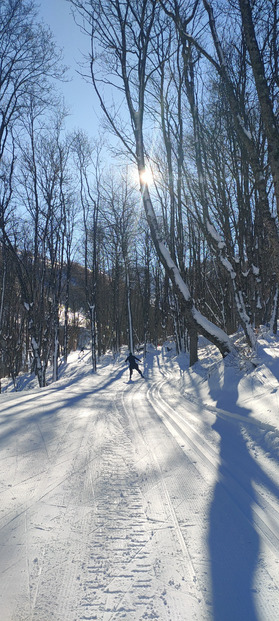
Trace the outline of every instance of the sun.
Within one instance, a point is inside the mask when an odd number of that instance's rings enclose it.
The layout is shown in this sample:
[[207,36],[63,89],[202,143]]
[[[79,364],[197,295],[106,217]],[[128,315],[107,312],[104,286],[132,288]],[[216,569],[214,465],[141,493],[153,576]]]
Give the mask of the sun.
[[140,174],[140,182],[145,185],[149,186],[153,184],[154,182],[154,180],[152,172],[149,168],[145,168]]
[[137,185],[140,180],[140,185],[146,186],[150,187],[155,181],[154,175],[150,167],[146,166],[139,174],[138,168],[134,166],[132,166],[129,170],[129,176],[132,183]]

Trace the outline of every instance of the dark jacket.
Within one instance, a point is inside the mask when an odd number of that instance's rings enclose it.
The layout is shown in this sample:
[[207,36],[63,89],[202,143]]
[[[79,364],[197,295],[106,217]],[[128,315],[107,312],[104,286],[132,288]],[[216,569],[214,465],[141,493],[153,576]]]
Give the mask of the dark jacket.
[[140,361],[140,359],[136,357],[131,353],[130,353],[126,359],[125,362],[129,362],[130,369],[131,368],[137,369],[138,365],[136,361]]

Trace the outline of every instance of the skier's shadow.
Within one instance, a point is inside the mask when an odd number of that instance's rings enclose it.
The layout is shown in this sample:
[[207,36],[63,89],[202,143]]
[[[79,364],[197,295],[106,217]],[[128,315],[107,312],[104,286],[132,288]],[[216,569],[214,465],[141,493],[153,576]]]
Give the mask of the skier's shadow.
[[[253,486],[254,481],[267,487],[275,496],[279,497],[278,487],[272,482],[255,461],[249,452],[238,422],[227,421],[217,416],[216,421],[213,427],[220,437],[220,460],[209,518],[209,535],[208,539],[210,558],[214,621],[259,621],[255,600],[256,592],[254,581],[259,552],[260,543],[259,536],[254,523],[253,504],[257,499]],[[240,414],[249,420],[249,410],[237,406],[238,393],[236,384],[233,388],[229,371],[225,369],[224,383],[221,391],[216,376],[211,386],[211,396],[217,398],[217,408],[226,409],[226,403],[222,401],[222,394],[230,396],[230,411]],[[241,482],[240,487],[237,481]]]

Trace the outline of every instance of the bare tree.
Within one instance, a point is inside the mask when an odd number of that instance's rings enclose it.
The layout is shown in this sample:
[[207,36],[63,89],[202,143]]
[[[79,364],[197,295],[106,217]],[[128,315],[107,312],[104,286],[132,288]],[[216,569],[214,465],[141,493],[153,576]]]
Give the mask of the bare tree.
[[[160,7],[157,2],[143,0],[139,2],[128,0],[124,2],[109,0],[105,2],[70,0],[72,4],[85,21],[91,42],[90,68],[92,81],[104,112],[108,121],[138,167],[142,200],[156,251],[177,293],[184,301],[184,312],[189,326],[203,334],[217,346],[224,356],[234,349],[228,336],[199,312],[196,308],[188,287],[161,234],[149,189],[144,179],[146,163],[144,135],[145,103],[146,93],[151,77],[156,70],[154,59],[154,46],[157,42],[156,33],[164,28],[160,14]],[[117,122],[118,117],[105,101],[101,85],[105,83],[124,94],[130,121],[130,131]]]
[[[9,187],[9,203],[11,205],[14,197],[15,149],[26,137],[26,128],[25,121],[31,107],[39,108],[41,114],[53,100],[53,88],[50,84],[50,78],[62,77],[64,71],[59,65],[60,55],[57,51],[50,32],[40,24],[36,22],[36,12],[33,2],[26,0],[2,0],[0,8],[0,65],[1,69],[0,84],[0,160],[9,162],[9,170],[6,174]],[[7,210],[7,193],[5,201],[1,203],[0,225],[1,229],[1,240],[14,262],[21,293],[21,298],[24,305],[36,369],[40,385],[44,385],[44,372],[40,355],[40,350],[34,312],[34,301],[32,293],[32,284],[33,276],[29,269],[28,252],[23,241],[29,241],[22,238],[18,248],[9,227],[6,216]],[[37,185],[37,179],[33,184],[34,209],[38,211],[36,191]],[[38,250],[35,241],[34,254],[34,261],[37,265]],[[36,166],[32,175],[36,178]],[[34,237],[38,241],[38,234]]]
[[[279,83],[273,78],[278,78],[279,29],[279,11],[277,1],[271,0],[263,10],[262,3],[246,0],[239,0],[239,6],[241,14],[243,31],[252,69],[260,107],[262,120],[268,145],[268,156],[274,184],[274,191],[277,202],[277,213],[279,217],[279,136],[278,107]],[[266,65],[275,68],[275,74],[267,75]],[[260,26],[256,23],[260,21]]]
[[82,210],[82,227],[84,239],[84,248],[85,288],[87,308],[90,319],[92,369],[95,373],[97,366],[97,354],[98,346],[97,342],[98,338],[97,327],[98,322],[97,311],[98,283],[100,248],[100,230],[99,226],[100,208],[100,186],[101,182],[100,163],[100,148],[96,144],[94,149],[86,136],[83,132],[77,132],[72,143],[72,147],[79,177],[79,198]]
[[60,55],[57,51],[50,31],[34,21],[36,14],[33,2],[29,0],[1,0],[0,15],[0,64],[1,68],[0,89],[0,158],[2,157],[9,135],[16,123],[20,122],[30,96],[46,103],[50,100],[51,90],[49,78],[63,76],[63,71],[59,66]]
[[[250,1],[239,0],[240,11],[238,12],[228,6],[226,15],[223,6],[216,20],[213,9],[213,3],[208,0],[189,3],[187,9],[177,0],[165,1],[159,0],[163,10],[175,24],[183,49],[183,56],[186,76],[189,71],[189,54],[194,46],[198,59],[203,58],[203,65],[208,62],[222,84],[222,94],[226,99],[230,111],[232,123],[237,139],[253,173],[255,189],[258,197],[258,208],[260,212],[273,270],[279,279],[278,259],[279,255],[279,241],[276,223],[273,216],[270,196],[276,195],[278,183],[278,130],[275,112],[276,108],[276,85],[277,48],[274,37],[279,22],[273,19],[271,35],[268,26],[266,34],[261,33],[263,44],[260,52],[255,32]],[[266,171],[268,162],[262,156],[265,139],[268,145],[268,158],[273,180],[272,192],[269,188]],[[263,58],[267,54],[264,45],[268,48],[273,72],[269,82],[265,74]],[[261,119],[258,128],[254,123],[250,124],[251,118],[251,111],[260,102]],[[261,1],[253,4],[258,18],[263,18],[264,9]],[[223,37],[225,18],[231,22],[230,39]],[[259,102],[255,100],[250,69],[251,63]],[[200,23],[202,18],[204,26],[202,36],[197,31],[196,24]],[[261,123],[265,131],[264,139],[259,141],[258,137],[261,132]],[[234,74],[234,66],[240,66],[239,76]],[[276,3],[270,2],[273,12],[277,13]],[[237,56],[231,62],[232,50],[237,51]],[[242,81],[246,86],[240,94],[239,87]],[[197,16],[203,5],[205,14]],[[247,47],[250,55],[250,63],[247,58]],[[264,20],[256,20],[262,25]],[[243,307],[243,319],[246,312]],[[265,24],[270,24],[268,18]],[[249,84],[251,92],[247,89]],[[245,36],[243,41],[243,31]]]
[[139,207],[134,187],[129,182],[127,172],[119,176],[113,175],[107,183],[103,183],[102,204],[102,219],[104,223],[104,229],[106,233],[106,247],[112,249],[112,262],[119,264],[119,274],[122,270],[125,279],[126,301],[127,331],[130,352],[134,352],[134,326],[132,304],[132,282],[135,270],[137,251],[137,246],[139,239],[136,240],[136,232],[139,237],[139,230],[136,231],[136,225]]

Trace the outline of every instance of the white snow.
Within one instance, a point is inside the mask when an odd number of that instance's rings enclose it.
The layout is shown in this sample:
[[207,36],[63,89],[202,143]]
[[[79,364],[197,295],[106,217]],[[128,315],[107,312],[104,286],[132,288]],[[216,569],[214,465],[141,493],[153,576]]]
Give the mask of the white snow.
[[200,361],[190,370],[186,355],[177,356],[171,345],[156,349],[150,347],[144,365],[145,381],[135,372],[130,383],[124,352],[116,359],[105,357],[95,376],[90,371],[90,353],[71,354],[67,367],[60,368],[61,380],[41,390],[21,378],[26,390],[10,392],[8,382],[2,379],[3,392],[0,396],[0,617],[2,621],[81,621],[90,619],[138,621],[149,619],[164,621],[276,621],[279,608],[279,437],[278,415],[279,340],[275,337],[262,333],[258,336],[256,358],[243,360],[242,369],[232,355],[223,360],[215,348],[202,339],[200,346]]
[[221,262],[227,271],[229,272],[232,279],[235,279],[236,275],[236,273],[233,269],[231,262],[226,258],[222,256],[220,256],[220,258]]
[[160,251],[166,262],[170,270],[172,270],[175,278],[175,281],[180,291],[184,297],[187,302],[190,298],[190,292],[188,287],[186,283],[183,279],[179,270],[171,257],[168,249],[163,241],[159,241],[158,243]]
[[[194,306],[192,310],[194,319],[196,320],[198,324],[206,330],[208,334],[210,334],[216,338],[220,342],[224,342],[224,338],[225,334],[224,331],[214,324],[203,315],[195,307]],[[228,350],[233,353],[234,349],[233,344],[228,336],[226,343]]]
[[209,233],[214,240],[220,244],[220,248],[224,247],[224,243],[221,237],[217,231],[216,231],[215,227],[211,224],[209,220],[207,218],[206,222],[206,226]]
[[250,131],[245,127],[244,120],[240,115],[237,115],[237,118],[240,125],[247,138],[250,140],[248,141],[252,141],[252,135]]
[[258,267],[253,264],[252,265],[253,274],[257,276],[259,275],[259,267]]

